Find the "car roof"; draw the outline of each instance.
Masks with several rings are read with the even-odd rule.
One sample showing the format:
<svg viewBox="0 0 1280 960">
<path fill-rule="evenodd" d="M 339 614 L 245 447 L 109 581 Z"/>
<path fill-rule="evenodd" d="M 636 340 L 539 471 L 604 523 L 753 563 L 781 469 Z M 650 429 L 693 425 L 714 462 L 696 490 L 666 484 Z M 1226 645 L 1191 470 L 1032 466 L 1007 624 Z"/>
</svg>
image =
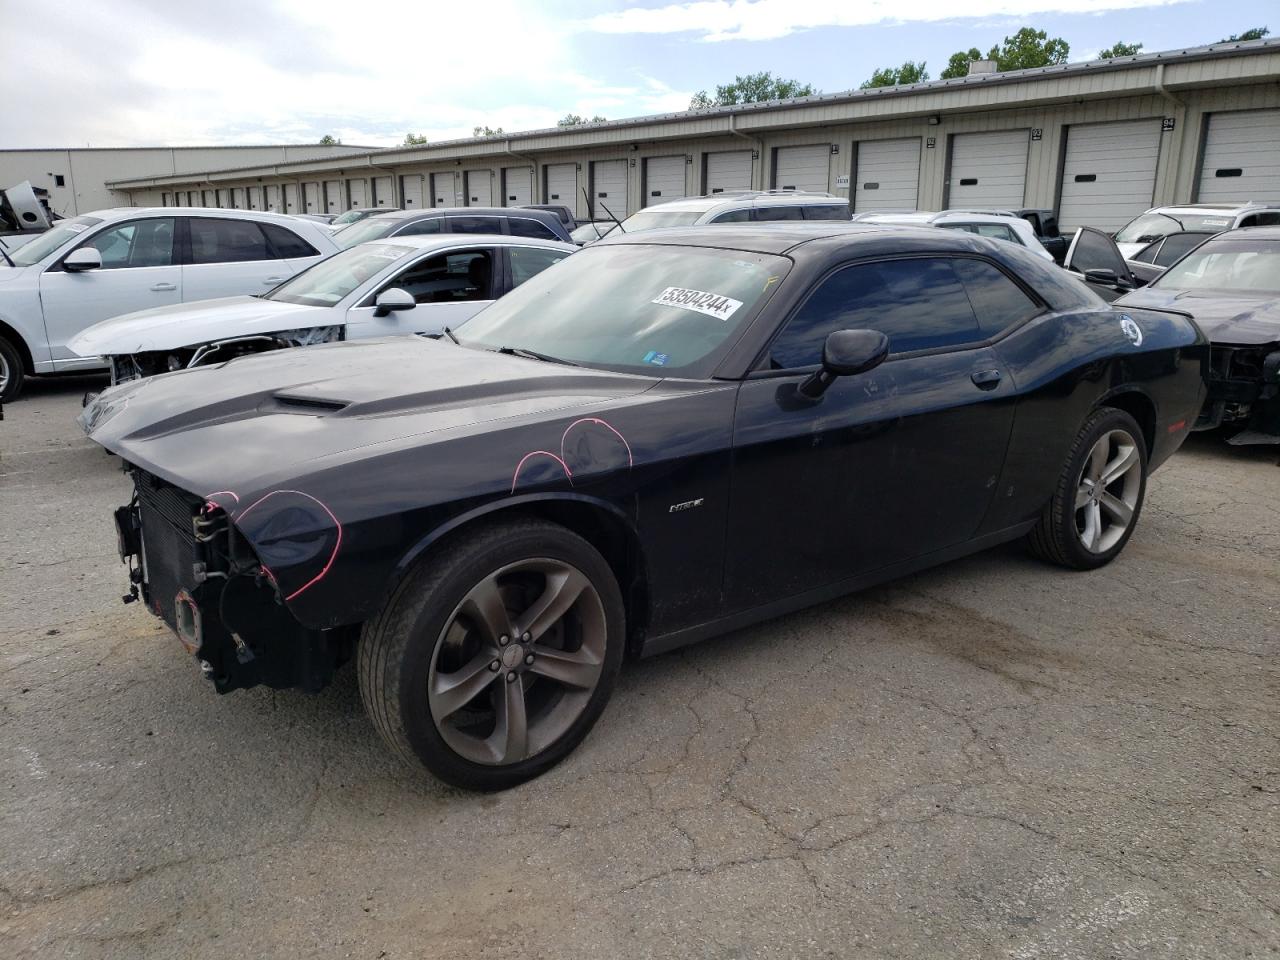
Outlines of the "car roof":
<svg viewBox="0 0 1280 960">
<path fill-rule="evenodd" d="M 654 229 L 634 234 L 620 234 L 616 231 L 592 245 L 596 247 L 624 244 L 652 244 L 709 247 L 767 254 L 782 254 L 810 241 L 846 236 L 855 240 L 912 234 L 929 237 L 945 247 L 954 244 L 957 249 L 972 249 L 970 242 L 978 238 L 963 232 L 921 228 L 913 230 L 893 226 L 833 221 L 786 221 L 763 224 L 726 224 Z"/>
<path fill-rule="evenodd" d="M 1255 227 L 1243 227 L 1214 234 L 1206 243 L 1217 241 L 1236 240 L 1248 239 L 1249 240 L 1280 241 L 1280 226 L 1259 226 Z"/>
<path fill-rule="evenodd" d="M 434 249 L 481 243 L 485 245 L 502 246 L 527 246 L 576 252 L 578 248 L 573 244 L 564 241 L 494 234 L 452 233 L 440 233 L 389 237 L 370 240 L 362 244 L 357 244 L 347 249 L 354 249 L 367 244 L 388 244 L 417 249 Z"/>
<path fill-rule="evenodd" d="M 442 207 L 414 210 L 391 210 L 376 214 L 366 219 L 383 219 L 392 220 L 427 219 L 446 216 L 514 216 L 559 222 L 555 216 L 547 211 L 528 207 L 480 207 Z"/>
<path fill-rule="evenodd" d="M 1253 209 L 1270 209 L 1280 207 L 1280 201 L 1246 201 L 1242 202 L 1233 202 L 1178 204 L 1159 206 L 1148 209 L 1146 213 L 1182 212 L 1207 214 L 1214 213 L 1238 213 Z"/>
<path fill-rule="evenodd" d="M 120 207 L 86 212 L 83 216 L 91 216 L 106 221 L 116 220 L 142 216 L 157 216 L 192 215 L 238 219 L 251 219 L 288 224 L 297 217 L 266 211 L 236 209 L 192 207 Z"/>
<path fill-rule="evenodd" d="M 1003 224 L 1026 223 L 1021 218 L 1011 215 L 962 210 L 950 210 L 938 212 L 918 211 L 910 213 L 896 213 L 868 214 L 858 222 L 867 223 L 935 224 L 945 222 L 976 223 L 998 223 Z"/>
<path fill-rule="evenodd" d="M 704 212 L 720 206 L 757 206 L 847 203 L 844 198 L 826 194 L 795 191 L 761 192 L 757 191 L 741 191 L 681 198 L 644 208 L 649 211 L 655 209 Z"/>
</svg>

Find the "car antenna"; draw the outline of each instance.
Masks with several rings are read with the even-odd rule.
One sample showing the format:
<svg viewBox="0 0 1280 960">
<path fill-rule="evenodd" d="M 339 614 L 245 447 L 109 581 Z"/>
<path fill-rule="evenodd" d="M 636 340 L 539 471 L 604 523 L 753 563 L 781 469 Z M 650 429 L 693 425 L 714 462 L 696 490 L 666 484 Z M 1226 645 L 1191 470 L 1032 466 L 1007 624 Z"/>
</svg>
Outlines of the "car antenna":
<svg viewBox="0 0 1280 960">
<path fill-rule="evenodd" d="M 602 201 L 600 205 L 615 223 L 621 233 L 625 234 L 626 232 L 619 220 Z M 588 194 L 585 188 L 583 188 L 584 198 L 587 202 L 588 210 L 590 210 L 592 205 Z"/>
<path fill-rule="evenodd" d="M 16 265 L 10 256 L 7 250 L 7 244 L 4 243 L 3 239 L 0 239 L 0 255 L 2 255 L 7 263 L 10 267 L 16 267 Z"/>
</svg>

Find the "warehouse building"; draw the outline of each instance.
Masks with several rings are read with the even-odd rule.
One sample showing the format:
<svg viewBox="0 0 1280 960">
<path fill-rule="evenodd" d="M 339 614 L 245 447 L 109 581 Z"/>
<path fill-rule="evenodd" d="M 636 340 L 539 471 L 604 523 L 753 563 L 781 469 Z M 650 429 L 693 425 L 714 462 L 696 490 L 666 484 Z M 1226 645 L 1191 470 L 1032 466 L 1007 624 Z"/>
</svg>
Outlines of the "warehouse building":
<svg viewBox="0 0 1280 960">
<path fill-rule="evenodd" d="M 65 218 L 93 210 L 129 204 L 128 194 L 114 192 L 107 183 L 124 178 L 203 175 L 206 170 L 332 158 L 338 155 L 368 152 L 369 147 L 314 144 L 208 147 L 25 149 L 0 149 L 0 189 L 25 181 L 48 190 L 51 209 Z"/>
<path fill-rule="evenodd" d="M 1262 40 L 1005 73 L 974 72 L 964 78 L 545 130 L 319 158 L 114 180 L 106 186 L 135 205 L 271 208 L 290 213 L 336 212 L 358 206 L 406 207 L 567 203 L 582 218 L 622 217 L 642 207 L 684 196 L 754 188 L 828 191 L 848 198 L 854 211 L 980 207 L 1057 209 L 1064 230 L 1085 224 L 1112 231 L 1152 204 L 1280 199 L 1280 40 Z"/>
</svg>

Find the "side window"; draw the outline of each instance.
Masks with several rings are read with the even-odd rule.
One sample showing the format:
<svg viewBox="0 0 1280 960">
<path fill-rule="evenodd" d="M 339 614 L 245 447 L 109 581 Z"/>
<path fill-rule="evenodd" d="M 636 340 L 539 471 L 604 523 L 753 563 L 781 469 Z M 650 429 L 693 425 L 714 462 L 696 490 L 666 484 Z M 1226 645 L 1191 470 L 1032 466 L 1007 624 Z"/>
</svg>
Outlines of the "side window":
<svg viewBox="0 0 1280 960">
<path fill-rule="evenodd" d="M 846 204 L 811 204 L 801 208 L 805 220 L 848 220 L 850 216 L 850 207 Z"/>
<path fill-rule="evenodd" d="M 1021 241 L 1015 237 L 1009 227 L 1003 224 L 982 223 L 974 224 L 974 230 L 978 235 L 1007 241 L 1020 243 Z"/>
<path fill-rule="evenodd" d="M 729 223 L 747 222 L 751 220 L 751 210 L 748 208 L 728 211 L 717 216 L 709 222 L 714 224 Z"/>
<path fill-rule="evenodd" d="M 1239 227 L 1270 226 L 1280 224 L 1280 211 L 1273 212 L 1262 212 L 1250 215 L 1241 219 Z"/>
<path fill-rule="evenodd" d="M 510 247 L 509 251 L 513 288 L 569 256 L 568 252 L 559 250 L 527 247 Z"/>
<path fill-rule="evenodd" d="M 434 234 L 442 232 L 442 218 L 434 217 L 413 222 L 395 232 L 394 236 L 406 236 L 428 234 Z"/>
<path fill-rule="evenodd" d="M 1183 256 L 1203 243 L 1212 234 L 1187 232 L 1171 234 L 1164 239 L 1158 251 L 1149 262 L 1166 267 L 1171 265 Z"/>
<path fill-rule="evenodd" d="M 138 267 L 165 266 L 173 264 L 173 239 L 175 222 L 172 217 L 146 219 L 135 221 L 102 231 L 79 246 L 96 248 L 101 256 L 103 269 L 116 269 Z"/>
<path fill-rule="evenodd" d="M 319 256 L 319 251 L 292 231 L 276 224 L 263 223 L 259 225 L 265 233 L 275 254 L 279 258 L 303 258 Z"/>
<path fill-rule="evenodd" d="M 1077 232 L 1073 250 L 1069 251 L 1069 269 L 1082 274 L 1089 269 L 1111 269 L 1120 277 L 1128 276 L 1128 270 L 1113 241 L 1105 234 L 1091 228 L 1081 228 Z"/>
<path fill-rule="evenodd" d="M 439 254 L 413 264 L 394 276 L 380 287 L 377 293 L 393 287 L 404 289 L 420 304 L 441 303 L 491 299 L 492 256 L 488 250 L 473 250 Z M 372 298 L 363 305 L 372 305 Z"/>
<path fill-rule="evenodd" d="M 767 222 L 789 220 L 802 220 L 801 208 L 797 206 L 761 206 L 754 209 L 755 220 L 761 222 Z"/>
<path fill-rule="evenodd" d="M 511 235 L 525 237 L 554 240 L 559 239 L 553 231 L 545 224 L 540 221 L 524 218 L 515 217 L 507 219 Z"/>
<path fill-rule="evenodd" d="M 204 218 L 190 218 L 189 224 L 192 264 L 204 264 L 259 261 L 273 259 L 257 222 L 243 220 Z"/>
<path fill-rule="evenodd" d="M 937 225 L 944 229 L 949 229 L 972 233 L 978 233 L 975 224 L 961 223 L 941 223 Z"/>
<path fill-rule="evenodd" d="M 449 217 L 449 228 L 451 233 L 485 234 L 502 234 L 502 220 L 496 217 L 472 216 Z"/>
<path fill-rule="evenodd" d="M 984 337 L 991 337 L 1014 325 L 1040 313 L 1041 307 L 1013 281 L 991 263 L 975 259 L 957 258 L 951 262 L 964 287 Z"/>
<path fill-rule="evenodd" d="M 959 345 L 984 339 L 965 291 L 948 258 L 914 258 L 845 267 L 822 282 L 787 324 L 770 351 L 774 368 L 804 367 L 820 363 L 826 335 L 841 329 L 876 329 L 888 335 L 892 353 Z"/>
</svg>

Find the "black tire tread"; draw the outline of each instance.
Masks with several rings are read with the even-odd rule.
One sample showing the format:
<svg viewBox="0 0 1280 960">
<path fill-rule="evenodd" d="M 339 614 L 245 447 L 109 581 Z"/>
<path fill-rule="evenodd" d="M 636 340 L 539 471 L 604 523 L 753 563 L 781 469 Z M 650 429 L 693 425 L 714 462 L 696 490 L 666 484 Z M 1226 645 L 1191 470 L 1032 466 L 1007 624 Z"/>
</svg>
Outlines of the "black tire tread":
<svg viewBox="0 0 1280 960">
<path fill-rule="evenodd" d="M 0 395 L 0 403 L 7 403 L 13 401 L 21 392 L 25 378 L 26 372 L 21 350 L 4 336 L 0 336 L 0 351 L 4 354 L 11 371 L 10 381 L 7 387 Z"/>
</svg>

